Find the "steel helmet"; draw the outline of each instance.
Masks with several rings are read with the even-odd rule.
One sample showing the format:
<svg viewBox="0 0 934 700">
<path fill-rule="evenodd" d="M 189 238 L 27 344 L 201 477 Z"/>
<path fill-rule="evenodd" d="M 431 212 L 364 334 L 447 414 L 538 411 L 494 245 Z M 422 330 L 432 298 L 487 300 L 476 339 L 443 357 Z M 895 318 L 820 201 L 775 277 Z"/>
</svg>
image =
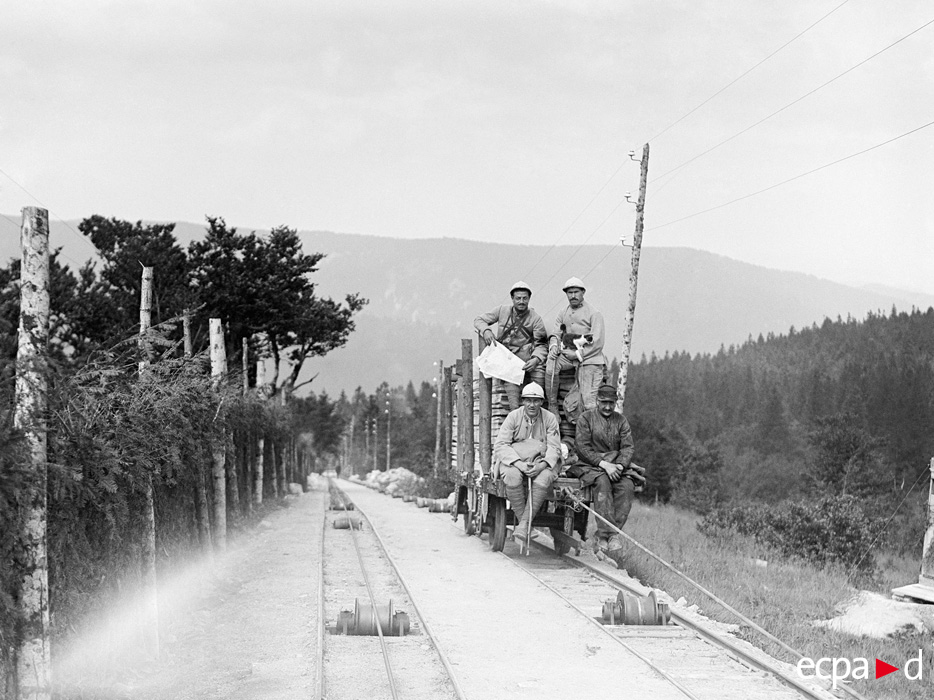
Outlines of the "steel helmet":
<svg viewBox="0 0 934 700">
<path fill-rule="evenodd" d="M 528 292 L 530 297 L 532 295 L 532 291 L 529 285 L 523 281 L 520 280 L 513 284 L 509 291 L 511 297 L 516 290 L 524 290 Z"/>
<path fill-rule="evenodd" d="M 544 400 L 545 397 L 543 389 L 536 383 L 533 382 L 528 384 L 522 389 L 521 396 L 523 398 L 538 398 Z"/>
<path fill-rule="evenodd" d="M 569 288 L 579 288 L 583 291 L 586 291 L 586 287 L 581 279 L 576 277 L 572 277 L 567 280 L 562 288 L 562 290 L 566 292 Z"/>
</svg>

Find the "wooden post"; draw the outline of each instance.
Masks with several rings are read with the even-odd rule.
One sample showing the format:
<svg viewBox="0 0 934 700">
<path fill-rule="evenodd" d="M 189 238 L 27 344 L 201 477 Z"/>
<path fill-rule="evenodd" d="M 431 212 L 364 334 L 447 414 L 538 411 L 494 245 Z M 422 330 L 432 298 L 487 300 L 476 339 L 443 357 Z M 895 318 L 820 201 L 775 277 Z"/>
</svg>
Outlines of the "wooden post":
<svg viewBox="0 0 934 700">
<path fill-rule="evenodd" d="M 226 493 L 227 489 L 226 472 L 226 451 L 224 430 L 216 431 L 212 444 L 213 478 L 214 483 L 215 545 L 221 551 L 225 551 L 227 544 L 227 514 Z M 211 372 L 214 382 L 215 389 L 219 389 L 227 370 L 226 354 L 223 329 L 220 318 L 209 319 Z"/>
<path fill-rule="evenodd" d="M 488 378 L 478 371 L 479 379 L 478 385 L 479 403 L 478 427 L 479 437 L 479 457 L 481 470 L 485 474 L 490 474 L 492 466 L 492 378 Z"/>
<path fill-rule="evenodd" d="M 22 616 L 22 640 L 16 656 L 17 682 L 20 699 L 43 700 L 51 698 L 50 622 L 47 549 L 47 359 L 49 328 L 49 227 L 47 210 L 27 206 L 22 212 L 21 242 L 20 309 L 14 406 L 14 425 L 24 433 L 29 449 L 32 477 L 24 488 L 24 525 L 22 533 L 22 577 L 20 595 L 20 612 Z"/>
<path fill-rule="evenodd" d="M 636 218 L 634 240 L 632 250 L 630 279 L 629 302 L 625 318 L 618 385 L 618 398 L 616 407 L 619 412 L 623 411 L 631 350 L 632 333 L 636 303 L 638 272 L 644 223 L 644 213 L 649 157 L 649 144 L 645 143 L 641 163 L 640 190 L 636 208 Z"/>
<path fill-rule="evenodd" d="M 183 336 L 184 358 L 191 358 L 193 354 L 193 347 L 191 329 L 191 318 L 189 309 L 185 309 L 183 315 Z"/>
<path fill-rule="evenodd" d="M 159 627 L 156 558 L 156 525 L 154 503 L 153 475 L 149 473 L 146 477 L 144 487 L 143 538 L 142 548 L 143 614 L 143 636 L 149 653 L 158 658 L 159 652 Z M 145 379 L 145 374 L 151 362 L 151 343 L 149 337 L 151 323 L 152 291 L 154 275 L 154 268 L 144 266 L 142 272 L 139 316 L 140 330 L 138 341 L 140 357 L 139 362 L 139 374 L 141 379 Z"/>
<path fill-rule="evenodd" d="M 435 394 L 436 402 L 436 414 L 435 447 L 433 468 L 433 472 L 435 477 L 439 475 L 441 467 L 441 454 L 443 438 L 443 409 L 442 404 L 444 373 L 444 364 L 442 360 L 438 360 L 438 365 L 439 369 Z"/>
<path fill-rule="evenodd" d="M 465 470 L 464 451 L 465 442 L 464 435 L 463 404 L 464 387 L 463 389 L 463 363 L 462 359 L 457 359 L 455 363 L 455 381 L 453 403 L 456 410 L 456 419 L 457 423 L 456 430 L 456 464 L 453 466 L 459 471 Z"/>
<path fill-rule="evenodd" d="M 462 339 L 463 380 L 464 394 L 464 431 L 465 437 L 464 458 L 467 471 L 473 472 L 475 464 L 474 431 L 473 408 L 474 404 L 473 377 L 473 346 L 472 339 Z"/>
<path fill-rule="evenodd" d="M 444 432 L 442 465 L 446 472 L 451 469 L 452 444 L 453 440 L 453 428 L 452 424 L 453 416 L 452 388 L 453 374 L 453 369 L 450 365 L 443 369 L 443 381 L 441 389 L 442 393 L 443 429 Z"/>
<path fill-rule="evenodd" d="M 242 395 L 247 396 L 249 389 L 249 375 L 248 377 L 249 359 L 248 340 L 245 336 L 242 340 L 242 361 L 241 365 L 242 377 Z"/>
</svg>

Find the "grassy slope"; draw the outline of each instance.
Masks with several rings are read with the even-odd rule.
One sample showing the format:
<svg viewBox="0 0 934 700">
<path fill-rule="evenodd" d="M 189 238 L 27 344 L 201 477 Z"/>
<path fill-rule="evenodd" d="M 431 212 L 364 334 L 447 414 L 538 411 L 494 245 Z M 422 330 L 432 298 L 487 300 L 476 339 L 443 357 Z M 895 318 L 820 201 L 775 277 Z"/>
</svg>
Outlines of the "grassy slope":
<svg viewBox="0 0 934 700">
<path fill-rule="evenodd" d="M 812 621 L 832 618 L 839 607 L 857 592 L 841 569 L 816 569 L 802 562 L 777 560 L 774 555 L 741 538 L 721 542 L 709 539 L 696 530 L 698 516 L 670 506 L 646 507 L 637 503 L 626 528 L 628 534 L 808 658 L 867 658 L 873 670 L 873 659 L 879 658 L 900 667 L 922 647 L 924 659 L 923 680 L 909 681 L 899 672 L 878 680 L 858 681 L 852 686 L 867 697 L 889 700 L 911 700 L 934 697 L 934 672 L 932 634 L 912 631 L 879 640 L 837 632 L 813 626 Z M 632 546 L 622 560 L 630 574 L 678 599 L 683 596 L 710 617 L 724 622 L 739 623 L 731 614 Z M 859 581 L 861 588 L 888 594 L 891 587 L 917 581 L 918 561 L 887 559 L 871 581 Z M 779 659 L 794 662 L 785 652 L 750 628 L 741 626 L 740 635 Z M 756 566 L 755 559 L 768 560 L 768 567 Z"/>
</svg>

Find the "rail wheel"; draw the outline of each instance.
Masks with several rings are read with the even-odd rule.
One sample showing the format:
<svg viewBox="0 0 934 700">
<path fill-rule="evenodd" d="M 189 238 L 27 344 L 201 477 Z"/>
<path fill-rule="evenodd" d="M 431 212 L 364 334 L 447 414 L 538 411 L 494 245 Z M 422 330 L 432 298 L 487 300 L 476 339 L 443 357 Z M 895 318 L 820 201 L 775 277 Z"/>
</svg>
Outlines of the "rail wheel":
<svg viewBox="0 0 934 700">
<path fill-rule="evenodd" d="M 561 538 L 555 533 L 563 534 L 562 531 L 555 528 L 551 528 L 551 534 L 554 544 L 554 552 L 559 557 L 569 552 L 571 548 L 561 540 Z"/>
<path fill-rule="evenodd" d="M 469 537 L 477 533 L 477 526 L 476 522 L 477 518 L 476 508 L 477 504 L 476 492 L 471 488 L 466 491 L 464 521 L 464 531 Z"/>
<path fill-rule="evenodd" d="M 489 534 L 490 547 L 494 551 L 502 551 L 504 547 L 506 536 L 506 521 L 507 517 L 505 499 L 490 496 L 488 516 L 490 521 Z"/>
</svg>

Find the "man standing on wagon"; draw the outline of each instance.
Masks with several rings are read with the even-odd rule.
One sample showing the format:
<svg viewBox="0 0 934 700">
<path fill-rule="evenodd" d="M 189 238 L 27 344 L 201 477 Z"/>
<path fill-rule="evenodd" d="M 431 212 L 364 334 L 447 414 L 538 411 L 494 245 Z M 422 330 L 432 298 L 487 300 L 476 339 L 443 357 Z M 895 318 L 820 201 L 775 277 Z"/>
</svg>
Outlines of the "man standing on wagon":
<svg viewBox="0 0 934 700">
<path fill-rule="evenodd" d="M 548 347 L 548 334 L 542 318 L 530 307 L 531 289 L 525 282 L 520 281 L 511 286 L 510 293 L 512 303 L 499 306 L 491 311 L 477 316 L 473 323 L 486 345 L 495 341 L 502 344 L 525 363 L 522 369 L 525 373 L 523 385 L 533 382 L 544 388 L 544 373 Z M 520 407 L 520 385 L 504 382 L 504 386 L 511 411 Z M 498 332 L 492 331 L 495 325 Z"/>
<path fill-rule="evenodd" d="M 635 492 L 642 491 L 644 469 L 631 463 L 634 447 L 630 426 L 625 416 L 616 410 L 617 390 L 613 386 L 604 384 L 597 389 L 597 407 L 583 412 L 577 420 L 575 446 L 580 462 L 567 470 L 569 475 L 580 479 L 582 486 L 594 485 L 594 510 L 597 516 L 594 548 L 611 552 L 623 548 L 619 535 L 607 525 L 606 521 L 621 530 L 626 522 L 632 507 Z"/>
<path fill-rule="evenodd" d="M 513 532 L 514 538 L 520 543 L 527 540 L 531 523 L 546 499 L 550 487 L 559 474 L 561 452 L 558 420 L 552 413 L 542 408 L 544 393 L 539 384 L 529 383 L 521 391 L 523 406 L 510 412 L 503 421 L 494 442 L 494 463 L 497 470 L 502 474 L 507 497 L 518 522 Z M 526 493 L 526 484 L 531 479 L 531 491 Z"/>
<path fill-rule="evenodd" d="M 606 363 L 603 351 L 605 339 L 605 327 L 603 314 L 584 300 L 585 288 L 583 281 L 575 276 L 566 281 L 563 288 L 568 300 L 568 306 L 558 314 L 553 332 L 549 339 L 548 358 L 549 372 L 548 401 L 550 410 L 557 412 L 557 375 L 561 370 L 572 367 L 578 369 L 576 378 L 581 400 L 582 411 L 595 408 L 597 388 L 603 383 Z M 574 420 L 576 413 L 568 419 Z"/>
</svg>

